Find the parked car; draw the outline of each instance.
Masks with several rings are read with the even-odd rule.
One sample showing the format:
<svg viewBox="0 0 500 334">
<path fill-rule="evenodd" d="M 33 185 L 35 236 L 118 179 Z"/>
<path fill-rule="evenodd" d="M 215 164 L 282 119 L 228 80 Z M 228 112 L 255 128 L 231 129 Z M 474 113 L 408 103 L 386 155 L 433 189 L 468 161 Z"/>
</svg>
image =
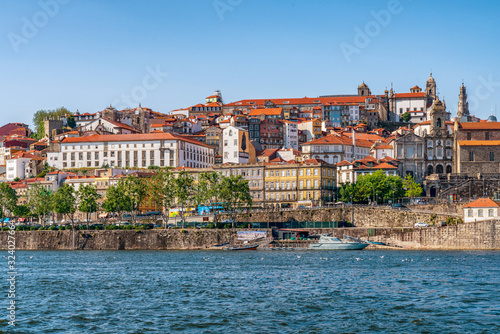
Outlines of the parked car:
<svg viewBox="0 0 500 334">
<path fill-rule="evenodd" d="M 422 222 L 418 222 L 416 223 L 415 223 L 414 227 L 429 227 L 430 225 L 426 223 Z"/>
<path fill-rule="evenodd" d="M 398 203 L 396 203 L 392 205 L 392 208 L 402 208 L 402 204 Z"/>
</svg>

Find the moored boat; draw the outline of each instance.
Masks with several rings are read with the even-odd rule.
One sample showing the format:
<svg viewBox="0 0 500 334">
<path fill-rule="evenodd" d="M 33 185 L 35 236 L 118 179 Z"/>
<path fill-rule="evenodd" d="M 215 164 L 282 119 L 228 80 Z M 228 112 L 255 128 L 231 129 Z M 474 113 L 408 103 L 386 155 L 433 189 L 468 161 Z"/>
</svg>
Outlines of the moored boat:
<svg viewBox="0 0 500 334">
<path fill-rule="evenodd" d="M 257 249 L 259 245 L 258 244 L 254 244 L 252 245 L 245 245 L 239 246 L 229 247 L 225 250 L 237 251 L 242 250 L 255 250 Z"/>
<path fill-rule="evenodd" d="M 310 244 L 309 249 L 322 250 L 361 250 L 367 247 L 370 244 L 359 239 L 344 236 L 344 239 L 342 239 L 332 236 L 321 235 L 318 242 Z"/>
</svg>

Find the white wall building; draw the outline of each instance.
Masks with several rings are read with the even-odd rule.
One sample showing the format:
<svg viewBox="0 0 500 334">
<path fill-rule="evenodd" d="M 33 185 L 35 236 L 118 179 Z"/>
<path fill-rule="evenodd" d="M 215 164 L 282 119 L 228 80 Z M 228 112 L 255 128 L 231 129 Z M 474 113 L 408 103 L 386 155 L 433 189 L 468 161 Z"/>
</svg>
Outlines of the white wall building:
<svg viewBox="0 0 500 334">
<path fill-rule="evenodd" d="M 250 159 L 250 154 L 244 151 L 247 149 L 246 145 L 249 144 L 249 135 L 248 131 L 238 127 L 232 126 L 227 126 L 223 131 L 223 145 L 222 149 L 223 163 L 249 163 Z M 245 141 L 244 147 L 242 147 L 243 141 Z"/>
<path fill-rule="evenodd" d="M 12 181 L 17 178 L 22 179 L 24 179 L 26 175 L 25 172 L 26 167 L 29 163 L 31 159 L 27 158 L 14 158 L 12 159 L 8 159 L 6 162 L 6 167 L 7 171 L 6 178 L 7 181 Z"/>
<path fill-rule="evenodd" d="M 495 219 L 499 219 L 500 208 L 500 204 L 488 198 L 480 198 L 472 202 L 463 206 L 464 212 L 464 223 L 489 220 Z"/>
<path fill-rule="evenodd" d="M 285 149 L 291 148 L 294 149 L 298 150 L 299 149 L 298 136 L 298 124 L 294 122 L 288 121 L 283 121 L 284 125 L 284 137 Z"/>
<path fill-rule="evenodd" d="M 360 119 L 359 105 L 355 104 L 349 106 L 349 120 L 355 122 L 359 121 Z"/>
<path fill-rule="evenodd" d="M 94 135 L 86 137 L 72 138 L 66 138 L 58 143 L 52 143 L 51 150 L 47 155 L 47 161 L 50 166 L 60 169 L 108 166 L 122 168 L 128 167 L 145 168 L 149 166 L 160 166 L 204 168 L 214 165 L 214 148 L 192 139 L 170 133 L 150 133 L 148 134 L 113 135 Z"/>
<path fill-rule="evenodd" d="M 352 138 L 344 135 L 331 134 L 321 138 L 302 144 L 302 151 L 303 159 L 321 159 L 331 164 L 334 164 L 344 160 L 352 162 L 354 160 L 359 160 L 369 155 L 372 143 L 366 140 L 356 138 L 356 145 L 354 145 Z"/>
</svg>

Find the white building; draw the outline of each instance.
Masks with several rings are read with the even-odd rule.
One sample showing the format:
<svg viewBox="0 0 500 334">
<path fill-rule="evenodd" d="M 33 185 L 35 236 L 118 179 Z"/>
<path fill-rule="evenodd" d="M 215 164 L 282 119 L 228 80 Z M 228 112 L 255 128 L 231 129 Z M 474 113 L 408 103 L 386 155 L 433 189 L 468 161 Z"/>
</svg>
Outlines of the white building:
<svg viewBox="0 0 500 334">
<path fill-rule="evenodd" d="M 353 104 L 351 106 L 350 104 L 348 108 L 349 110 L 349 120 L 355 123 L 360 120 L 359 104 Z"/>
<path fill-rule="evenodd" d="M 128 134 L 137 133 L 138 131 L 126 124 L 121 123 L 101 118 L 97 118 L 79 128 L 80 132 L 93 131 L 97 131 L 100 133 L 106 133 L 104 132 L 115 134 Z"/>
<path fill-rule="evenodd" d="M 500 207 L 499 203 L 488 198 L 480 198 L 472 202 L 463 206 L 464 212 L 464 223 L 489 220 L 495 219 L 499 219 Z"/>
<path fill-rule="evenodd" d="M 249 139 L 249 135 L 248 131 L 238 127 L 233 126 L 229 126 L 224 129 L 222 133 L 223 143 L 222 149 L 223 163 L 244 163 L 255 162 L 255 150 L 251 144 Z"/>
<path fill-rule="evenodd" d="M 354 146 L 353 139 L 345 135 L 335 134 L 331 134 L 324 137 L 310 141 L 301 145 L 302 151 L 303 159 L 320 159 L 331 164 L 334 164 L 344 160 L 350 161 L 359 160 L 369 155 L 372 144 L 370 141 L 356 138 Z"/>
<path fill-rule="evenodd" d="M 283 121 L 284 125 L 284 137 L 285 149 L 287 149 L 291 148 L 297 150 L 299 149 L 298 136 L 298 124 L 295 122 L 287 121 Z"/>
<path fill-rule="evenodd" d="M 398 171 L 398 167 L 391 164 L 391 159 L 378 160 L 370 156 L 368 156 L 360 160 L 357 160 L 353 162 L 343 161 L 337 164 L 337 187 L 339 187 L 343 184 L 348 183 L 356 183 L 359 176 L 364 175 L 369 175 L 381 170 L 388 176 L 396 176 Z"/>
<path fill-rule="evenodd" d="M 45 158 L 40 157 L 27 153 L 20 153 L 20 154 L 10 159 L 6 159 L 6 181 L 12 181 L 17 178 L 22 179 L 33 177 L 40 173 L 43 168 Z"/>
<path fill-rule="evenodd" d="M 394 152 L 394 148 L 391 144 L 391 143 L 387 144 L 383 143 L 377 143 L 373 145 L 370 151 L 370 155 L 376 159 L 382 159 L 387 157 L 394 158 L 395 156 Z"/>
<path fill-rule="evenodd" d="M 97 135 L 75 138 L 66 138 L 59 142 L 51 144 L 51 151 L 47 155 L 47 161 L 50 166 L 60 169 L 107 166 L 122 168 L 128 167 L 145 168 L 149 166 L 160 166 L 204 168 L 214 165 L 214 149 L 209 146 L 195 140 L 171 133 L 150 133 L 146 134 L 110 135 Z"/>
</svg>

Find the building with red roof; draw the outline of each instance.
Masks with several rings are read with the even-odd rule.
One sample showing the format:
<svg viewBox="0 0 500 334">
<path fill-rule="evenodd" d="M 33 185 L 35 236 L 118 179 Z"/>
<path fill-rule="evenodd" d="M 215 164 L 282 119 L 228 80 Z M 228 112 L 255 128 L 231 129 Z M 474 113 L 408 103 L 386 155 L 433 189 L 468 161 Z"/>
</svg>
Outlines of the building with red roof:
<svg viewBox="0 0 500 334">
<path fill-rule="evenodd" d="M 468 223 L 471 222 L 499 219 L 500 213 L 500 203 L 489 198 L 479 198 L 463 206 L 464 214 L 464 222 Z"/>
<path fill-rule="evenodd" d="M 144 133 L 140 134 L 92 135 L 86 137 L 66 138 L 59 142 L 52 142 L 50 151 L 47 155 L 47 161 L 50 166 L 60 169 L 108 166 L 120 168 L 128 167 L 145 168 L 149 166 L 172 167 L 184 166 L 189 167 L 210 167 L 214 162 L 214 149 L 210 146 L 191 138 L 186 137 L 171 133 Z"/>
</svg>

